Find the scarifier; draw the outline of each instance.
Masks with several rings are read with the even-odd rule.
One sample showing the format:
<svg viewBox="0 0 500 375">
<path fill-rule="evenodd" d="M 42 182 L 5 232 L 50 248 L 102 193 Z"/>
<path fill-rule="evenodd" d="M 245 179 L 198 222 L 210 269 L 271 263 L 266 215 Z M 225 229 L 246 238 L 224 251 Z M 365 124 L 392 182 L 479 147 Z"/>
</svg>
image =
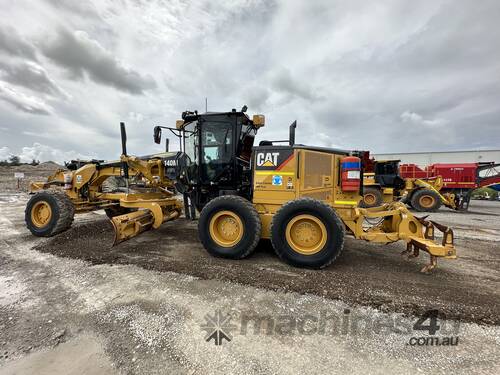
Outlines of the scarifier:
<svg viewBox="0 0 500 375">
<path fill-rule="evenodd" d="M 211 255 L 240 260 L 252 253 L 261 238 L 270 239 L 277 255 L 286 262 L 299 267 L 322 268 L 335 261 L 343 249 L 345 235 L 380 244 L 403 241 L 407 244 L 406 255 L 416 258 L 421 250 L 429 253 L 431 261 L 421 271 L 428 272 L 436 267 L 438 257 L 454 259 L 456 255 L 451 229 L 429 220 L 413 216 L 402 203 L 394 202 L 371 208 L 361 208 L 363 172 L 362 152 L 301 145 L 295 143 L 296 121 L 290 126 L 289 139 L 285 141 L 261 141 L 258 147 L 252 147 L 258 130 L 265 122 L 263 114 L 248 118 L 245 106 L 239 111 L 208 113 L 184 112 L 175 127 L 155 126 L 154 141 L 160 144 L 162 129 L 170 130 L 180 141 L 180 152 L 137 157 L 127 155 L 125 129 L 122 123 L 122 155 L 118 162 L 89 162 L 72 171 L 59 171 L 46 182 L 32 184 L 32 190 L 37 191 L 27 204 L 26 223 L 34 235 L 51 236 L 70 227 L 74 213 L 106 208 L 115 228 L 115 244 L 180 216 L 183 207 L 186 218 L 194 220 L 199 212 L 198 230 L 200 241 Z M 111 177 L 120 180 L 126 185 L 108 193 L 104 187 L 104 181 Z M 435 241 L 436 232 L 442 232 L 441 243 Z M 174 190 L 183 197 L 183 201 L 175 197 Z"/>
</svg>

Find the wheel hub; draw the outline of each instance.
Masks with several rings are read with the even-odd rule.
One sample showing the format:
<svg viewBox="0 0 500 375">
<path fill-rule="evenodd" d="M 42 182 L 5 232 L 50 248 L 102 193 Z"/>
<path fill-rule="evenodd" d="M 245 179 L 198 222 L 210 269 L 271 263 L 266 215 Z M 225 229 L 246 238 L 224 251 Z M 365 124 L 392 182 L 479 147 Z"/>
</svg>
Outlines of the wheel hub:
<svg viewBox="0 0 500 375">
<path fill-rule="evenodd" d="M 232 218 L 230 216 L 229 218 L 225 218 L 221 220 L 220 224 L 220 228 L 222 231 L 223 235 L 225 235 L 225 237 L 232 238 L 237 234 L 239 230 L 237 222 Z"/>
<path fill-rule="evenodd" d="M 41 228 L 47 225 L 50 221 L 52 217 L 52 210 L 49 204 L 45 201 L 41 201 L 34 204 L 31 211 L 31 221 L 36 227 Z"/>
<path fill-rule="evenodd" d="M 370 193 L 368 193 L 364 196 L 364 200 L 366 204 L 370 205 L 374 203 L 375 203 L 376 199 L 374 195 Z"/>
<path fill-rule="evenodd" d="M 212 239 L 219 245 L 223 247 L 231 247 L 237 244 L 241 240 L 244 231 L 243 224 L 239 216 L 233 212 L 229 211 L 222 211 L 215 214 L 210 221 L 209 228 Z"/>
<path fill-rule="evenodd" d="M 421 206 L 428 208 L 433 206 L 434 204 L 434 198 L 430 196 L 426 195 L 425 195 L 420 198 L 420 202 Z"/>
<path fill-rule="evenodd" d="M 304 255 L 312 255 L 322 250 L 326 242 L 327 236 L 326 228 L 322 221 L 316 217 L 311 215 L 298 215 L 289 222 L 286 228 L 286 238 L 288 243 L 292 248 L 295 251 Z"/>
</svg>

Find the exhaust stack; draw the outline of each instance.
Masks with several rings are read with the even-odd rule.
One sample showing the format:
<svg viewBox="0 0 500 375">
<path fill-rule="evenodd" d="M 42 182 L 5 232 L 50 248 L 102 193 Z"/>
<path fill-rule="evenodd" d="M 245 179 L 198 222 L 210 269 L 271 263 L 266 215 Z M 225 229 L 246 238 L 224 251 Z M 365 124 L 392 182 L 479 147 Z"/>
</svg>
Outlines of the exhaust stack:
<svg viewBox="0 0 500 375">
<path fill-rule="evenodd" d="M 295 144 L 295 130 L 297 126 L 297 122 L 295 120 L 289 127 L 289 145 L 292 146 Z"/>
</svg>

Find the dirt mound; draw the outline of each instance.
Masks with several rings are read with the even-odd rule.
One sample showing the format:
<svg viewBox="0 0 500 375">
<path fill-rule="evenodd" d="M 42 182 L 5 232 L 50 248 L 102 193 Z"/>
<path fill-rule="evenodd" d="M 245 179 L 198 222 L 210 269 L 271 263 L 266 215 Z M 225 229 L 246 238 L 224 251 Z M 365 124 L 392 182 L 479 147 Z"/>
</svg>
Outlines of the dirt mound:
<svg viewBox="0 0 500 375">
<path fill-rule="evenodd" d="M 35 166 L 31 165 L 7 166 L 0 166 L 0 191 L 10 192 L 14 191 L 21 192 L 28 192 L 30 183 L 34 181 L 45 181 L 49 175 L 52 175 L 56 170 L 64 168 L 64 167 L 56 163 L 49 161 L 50 162 L 45 162 Z M 15 177 L 15 173 L 19 172 L 24 173 L 24 178 L 19 181 L 19 188 L 18 185 L 18 181 Z"/>
<path fill-rule="evenodd" d="M 44 162 L 37 165 L 24 164 L 16 166 L 0 166 L 0 170 L 5 171 L 22 172 L 31 171 L 29 172 L 38 171 L 54 171 L 60 169 L 64 169 L 64 166 L 63 166 L 51 161 L 47 162 Z"/>
</svg>

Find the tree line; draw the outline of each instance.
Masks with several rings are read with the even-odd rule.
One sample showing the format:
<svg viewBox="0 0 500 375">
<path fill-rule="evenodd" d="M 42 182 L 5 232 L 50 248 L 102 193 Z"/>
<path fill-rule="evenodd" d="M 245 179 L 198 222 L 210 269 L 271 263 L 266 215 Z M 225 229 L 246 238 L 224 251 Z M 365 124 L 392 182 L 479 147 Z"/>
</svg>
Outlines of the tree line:
<svg viewBox="0 0 500 375">
<path fill-rule="evenodd" d="M 0 161 L 0 166 L 12 166 L 29 165 L 36 166 L 40 164 L 40 161 L 38 160 L 33 159 L 30 163 L 22 163 L 19 156 L 15 155 L 11 155 L 8 159 Z"/>
</svg>

